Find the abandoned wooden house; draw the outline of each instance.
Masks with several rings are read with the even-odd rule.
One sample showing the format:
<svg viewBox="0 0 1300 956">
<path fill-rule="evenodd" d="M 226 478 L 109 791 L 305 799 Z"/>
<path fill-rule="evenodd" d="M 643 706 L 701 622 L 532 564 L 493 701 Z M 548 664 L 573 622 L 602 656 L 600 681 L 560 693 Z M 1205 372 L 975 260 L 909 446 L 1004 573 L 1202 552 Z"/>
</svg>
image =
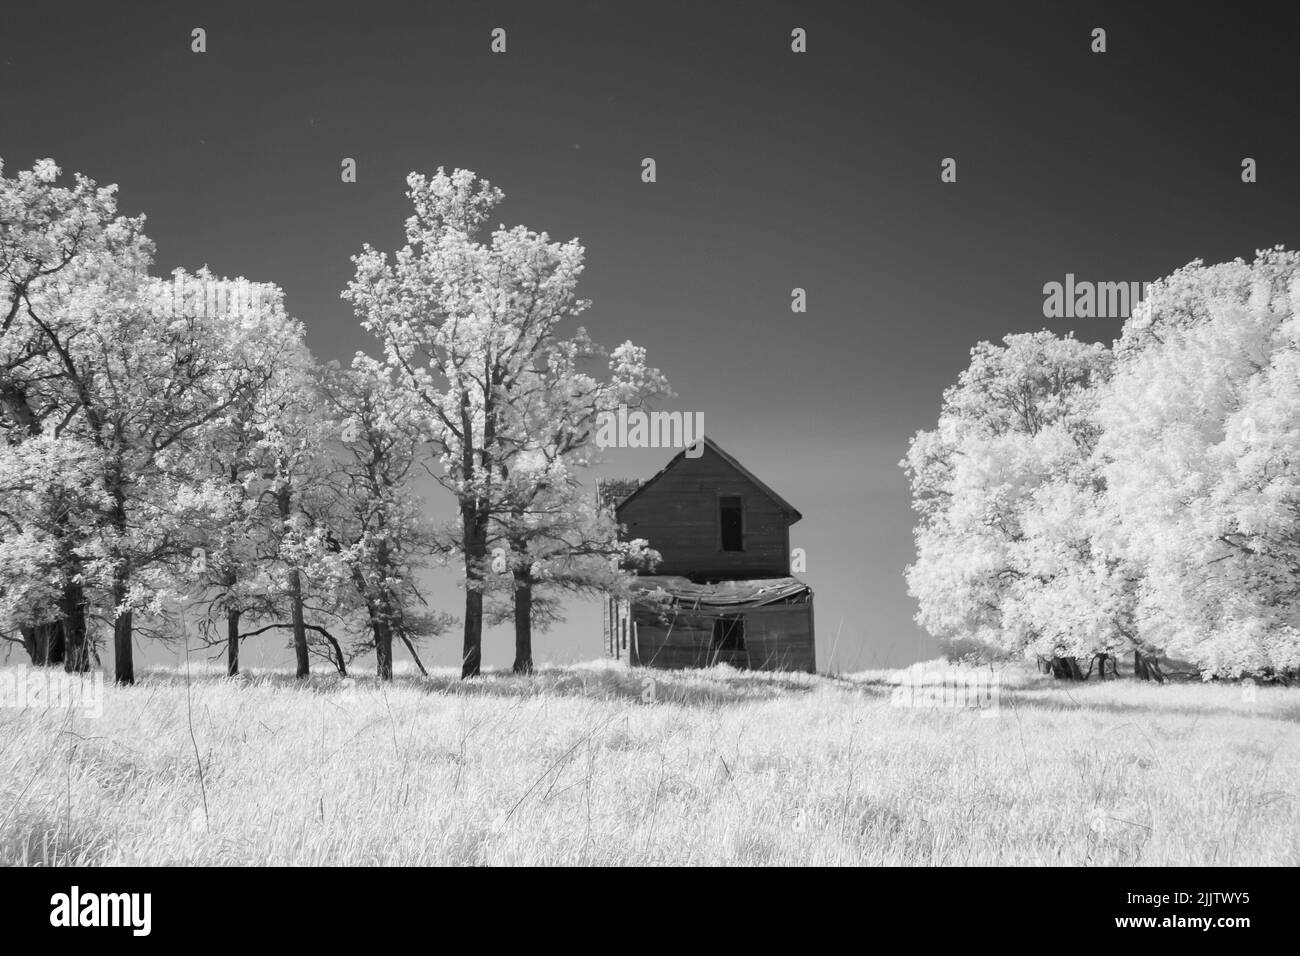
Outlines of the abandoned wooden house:
<svg viewBox="0 0 1300 956">
<path fill-rule="evenodd" d="M 608 599 L 604 624 L 607 654 L 634 665 L 673 668 L 707 666 L 722 663 L 748 669 L 815 671 L 813 591 L 791 575 L 789 528 L 802 517 L 796 509 L 706 436 L 702 453 L 693 458 L 680 451 L 659 473 L 645 482 L 617 479 L 599 482 L 597 492 L 602 505 L 612 508 L 628 539 L 644 538 L 663 558 L 653 574 L 638 576 L 632 600 Z"/>
</svg>

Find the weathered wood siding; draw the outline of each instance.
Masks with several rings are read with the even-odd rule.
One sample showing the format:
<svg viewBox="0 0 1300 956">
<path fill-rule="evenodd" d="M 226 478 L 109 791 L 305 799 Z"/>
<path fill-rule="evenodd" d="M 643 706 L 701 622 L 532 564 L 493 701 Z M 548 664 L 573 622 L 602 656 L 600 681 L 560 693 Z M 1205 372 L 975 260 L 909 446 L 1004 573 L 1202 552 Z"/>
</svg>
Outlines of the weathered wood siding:
<svg viewBox="0 0 1300 956">
<path fill-rule="evenodd" d="M 724 651 L 714 660 L 711 651 L 714 616 L 679 613 L 669 626 L 652 613 L 638 606 L 633 607 L 633 636 L 629 641 L 627 654 L 630 665 L 669 668 L 703 667 L 720 662 L 754 670 L 816 671 L 812 605 L 808 604 L 784 605 L 740 609 L 727 615 L 743 617 L 745 624 L 745 652 Z"/>
<path fill-rule="evenodd" d="M 751 669 L 815 672 L 815 663 L 812 606 L 811 602 L 805 605 L 777 605 L 751 609 L 745 612 L 746 630 L 745 640 Z"/>
<path fill-rule="evenodd" d="M 783 577 L 789 574 L 788 529 L 791 517 L 761 489 L 707 446 L 699 459 L 684 458 L 617 509 L 619 521 L 627 526 L 627 537 L 644 539 L 664 557 L 655 574 L 686 576 L 697 580 L 707 578 Z M 744 515 L 743 551 L 723 552 L 720 547 L 719 496 L 742 496 Z"/>
</svg>

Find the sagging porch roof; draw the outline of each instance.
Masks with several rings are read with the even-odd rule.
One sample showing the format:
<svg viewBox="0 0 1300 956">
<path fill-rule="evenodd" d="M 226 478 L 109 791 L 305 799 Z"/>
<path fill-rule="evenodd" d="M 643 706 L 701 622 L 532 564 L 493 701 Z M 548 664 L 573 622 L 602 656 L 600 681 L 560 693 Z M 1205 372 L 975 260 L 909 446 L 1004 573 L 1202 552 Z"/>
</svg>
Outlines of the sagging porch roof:
<svg viewBox="0 0 1300 956">
<path fill-rule="evenodd" d="M 741 580 L 729 580 L 708 584 L 698 584 L 685 577 L 646 575 L 637 578 L 633 586 L 635 591 L 648 595 L 656 591 L 664 591 L 679 607 L 702 608 L 735 608 L 754 607 L 783 602 L 791 598 L 811 593 L 809 586 L 793 577 Z"/>
</svg>

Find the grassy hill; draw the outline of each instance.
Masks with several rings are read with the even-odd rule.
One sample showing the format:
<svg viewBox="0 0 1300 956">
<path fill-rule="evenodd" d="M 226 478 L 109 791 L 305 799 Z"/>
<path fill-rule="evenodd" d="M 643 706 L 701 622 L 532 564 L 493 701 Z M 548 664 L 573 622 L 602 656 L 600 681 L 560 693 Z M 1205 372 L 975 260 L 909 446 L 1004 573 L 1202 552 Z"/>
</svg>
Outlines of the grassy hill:
<svg viewBox="0 0 1300 956">
<path fill-rule="evenodd" d="M 1213 684 L 1150 685 L 1124 680 L 1068 686 L 1020 671 L 999 671 L 994 707 L 900 706 L 899 675 L 883 672 L 834 677 L 705 671 L 652 673 L 601 663 L 543 670 L 530 679 L 496 674 L 465 685 L 450 672 L 400 677 L 387 688 L 368 678 L 315 677 L 305 687 L 276 672 L 230 681 L 209 670 L 149 672 L 134 689 L 104 688 L 102 717 L 78 709 L 0 706 L 0 864 L 981 864 L 1300 865 L 1300 689 Z"/>
</svg>

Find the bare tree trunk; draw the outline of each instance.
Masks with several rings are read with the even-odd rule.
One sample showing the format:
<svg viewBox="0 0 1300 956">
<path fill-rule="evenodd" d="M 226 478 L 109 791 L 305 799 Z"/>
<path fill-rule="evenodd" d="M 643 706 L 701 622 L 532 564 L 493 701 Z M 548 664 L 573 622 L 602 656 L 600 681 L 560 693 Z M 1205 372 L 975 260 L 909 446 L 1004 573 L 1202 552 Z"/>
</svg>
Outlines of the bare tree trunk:
<svg viewBox="0 0 1300 956">
<path fill-rule="evenodd" d="M 20 630 L 21 640 L 25 651 L 28 655 L 31 662 L 34 666 L 45 666 L 48 662 L 48 640 L 43 645 L 38 642 L 37 627 L 22 626 Z"/>
<path fill-rule="evenodd" d="M 353 578 L 356 589 L 365 601 L 373 637 L 376 656 L 377 675 L 380 680 L 392 681 L 392 656 L 393 630 L 392 622 L 396 619 L 389 596 L 381 591 L 381 595 L 377 600 L 371 596 L 364 575 L 359 568 L 353 568 Z M 388 569 L 384 551 L 381 547 L 378 562 L 381 573 L 386 573 Z"/>
<path fill-rule="evenodd" d="M 428 676 L 427 671 L 420 658 L 412 641 L 402 632 L 400 637 L 410 653 L 420 672 L 424 676 Z"/>
<path fill-rule="evenodd" d="M 291 614 L 293 641 L 296 659 L 296 677 L 302 679 L 310 676 L 310 667 L 303 607 L 301 576 L 300 571 L 295 567 L 288 572 L 288 594 L 291 605 Z M 291 502 L 289 484 L 283 481 L 277 493 L 278 508 L 283 527 L 287 529 L 291 513 Z"/>
<path fill-rule="evenodd" d="M 62 621 L 60 627 L 64 644 L 64 665 L 67 672 L 87 672 L 90 668 L 90 650 L 87 644 L 87 635 L 84 592 L 80 584 L 70 583 L 65 586 L 61 600 Z"/>
<path fill-rule="evenodd" d="M 377 545 L 375 557 L 377 567 L 381 573 L 378 599 L 372 603 L 368 600 L 374 625 L 377 673 L 380 681 L 391 681 L 393 677 L 393 641 L 394 621 L 399 620 L 394 607 L 398 602 L 389 589 L 387 582 L 397 571 L 391 567 L 391 557 L 386 540 L 381 538 Z M 381 529 L 384 525 L 382 513 L 379 518 Z M 358 575 L 364 582 L 364 577 L 358 570 Z"/>
<path fill-rule="evenodd" d="M 464 625 L 462 679 L 478 676 L 481 671 L 481 646 L 483 615 L 482 568 L 483 561 L 486 557 L 486 520 L 481 517 L 474 502 L 462 503 L 462 521 L 466 574 L 466 607 Z"/>
<path fill-rule="evenodd" d="M 135 683 L 133 660 L 133 612 L 128 610 L 118 615 L 114 622 L 115 678 L 116 683 L 122 685 L 131 685 Z"/>
<path fill-rule="evenodd" d="M 478 676 L 481 672 L 481 637 L 483 614 L 483 596 L 481 591 L 467 588 L 463 646 L 462 679 Z"/>
<path fill-rule="evenodd" d="M 336 639 L 327 631 L 323 628 L 317 627 L 312 627 L 328 641 L 332 650 L 328 655 L 331 661 L 335 666 L 337 671 L 341 677 L 347 677 L 348 675 L 344 654 L 341 647 Z"/>
<path fill-rule="evenodd" d="M 1059 657 L 1053 656 L 1049 663 L 1050 672 L 1055 679 L 1080 681 L 1084 679 L 1076 657 Z"/>
<path fill-rule="evenodd" d="M 114 642 L 115 682 L 120 685 L 134 685 L 133 648 L 132 644 L 133 628 L 132 612 L 128 610 L 117 612 L 114 622 Z M 115 572 L 112 590 L 112 597 L 115 608 L 120 608 L 126 599 L 128 584 L 125 568 L 120 568 Z"/>
<path fill-rule="evenodd" d="M 291 604 L 291 614 L 293 641 L 296 659 L 296 677 L 301 679 L 309 676 L 310 668 L 301 590 L 301 574 L 296 568 L 290 571 L 288 577 L 289 596 Z"/>
<path fill-rule="evenodd" d="M 1107 676 L 1107 665 L 1110 664 L 1112 677 L 1116 674 L 1113 658 L 1106 652 L 1094 654 L 1094 664 L 1097 668 L 1099 680 L 1105 680 Z M 1090 672 L 1092 668 L 1090 665 Z"/>
<path fill-rule="evenodd" d="M 1165 678 L 1157 660 L 1154 656 L 1144 654 L 1139 650 L 1134 649 L 1134 674 L 1138 679 L 1147 680 L 1154 680 L 1160 683 L 1164 682 Z"/>
<path fill-rule="evenodd" d="M 519 674 L 532 674 L 534 667 L 532 657 L 531 630 L 532 586 L 529 569 L 525 568 L 515 569 L 514 613 L 516 654 L 512 672 Z"/>
<path fill-rule="evenodd" d="M 388 621 L 375 616 L 372 622 L 372 627 L 374 632 L 377 668 L 377 676 L 382 681 L 391 681 L 393 677 L 392 638 L 392 630 Z"/>
<path fill-rule="evenodd" d="M 239 627 L 242 614 L 240 609 L 227 604 L 226 612 L 227 632 L 227 677 L 233 677 L 239 674 Z M 232 567 L 223 575 L 222 584 L 226 591 L 226 600 L 231 601 L 231 594 L 236 585 L 238 580 L 236 571 Z"/>
<path fill-rule="evenodd" d="M 65 657 L 65 641 L 62 623 L 58 621 L 52 621 L 39 626 L 38 632 L 43 631 L 43 663 L 50 665 L 60 665 L 64 663 Z"/>
<path fill-rule="evenodd" d="M 120 685 L 134 685 L 133 646 L 133 617 L 130 610 L 115 611 L 114 637 L 115 682 Z M 114 528 L 123 536 L 127 530 L 127 520 L 123 479 L 120 467 L 115 467 L 109 473 L 109 485 L 113 489 L 114 503 L 112 516 Z M 115 609 L 120 608 L 127 598 L 130 571 L 127 565 L 120 560 L 114 571 L 112 594 Z"/>
<path fill-rule="evenodd" d="M 23 643 L 33 666 L 55 666 L 64 664 L 64 642 L 62 624 L 58 620 L 20 629 Z"/>
<path fill-rule="evenodd" d="M 479 498 L 461 499 L 462 534 L 467 575 L 462 668 L 462 679 L 478 676 L 481 670 L 481 648 L 483 617 L 483 567 L 487 554 L 487 536 L 490 517 L 490 502 Z M 468 480 L 485 476 L 490 487 L 492 471 L 491 452 L 495 443 L 496 421 L 490 387 L 497 383 L 488 375 L 489 393 L 484 396 L 483 444 L 477 454 L 468 440 L 461 449 L 463 477 Z M 473 436 L 469 394 L 463 389 L 460 394 L 460 413 L 464 436 Z"/>
<path fill-rule="evenodd" d="M 232 677 L 239 674 L 239 628 L 241 613 L 238 609 L 227 609 L 227 676 Z"/>
</svg>

